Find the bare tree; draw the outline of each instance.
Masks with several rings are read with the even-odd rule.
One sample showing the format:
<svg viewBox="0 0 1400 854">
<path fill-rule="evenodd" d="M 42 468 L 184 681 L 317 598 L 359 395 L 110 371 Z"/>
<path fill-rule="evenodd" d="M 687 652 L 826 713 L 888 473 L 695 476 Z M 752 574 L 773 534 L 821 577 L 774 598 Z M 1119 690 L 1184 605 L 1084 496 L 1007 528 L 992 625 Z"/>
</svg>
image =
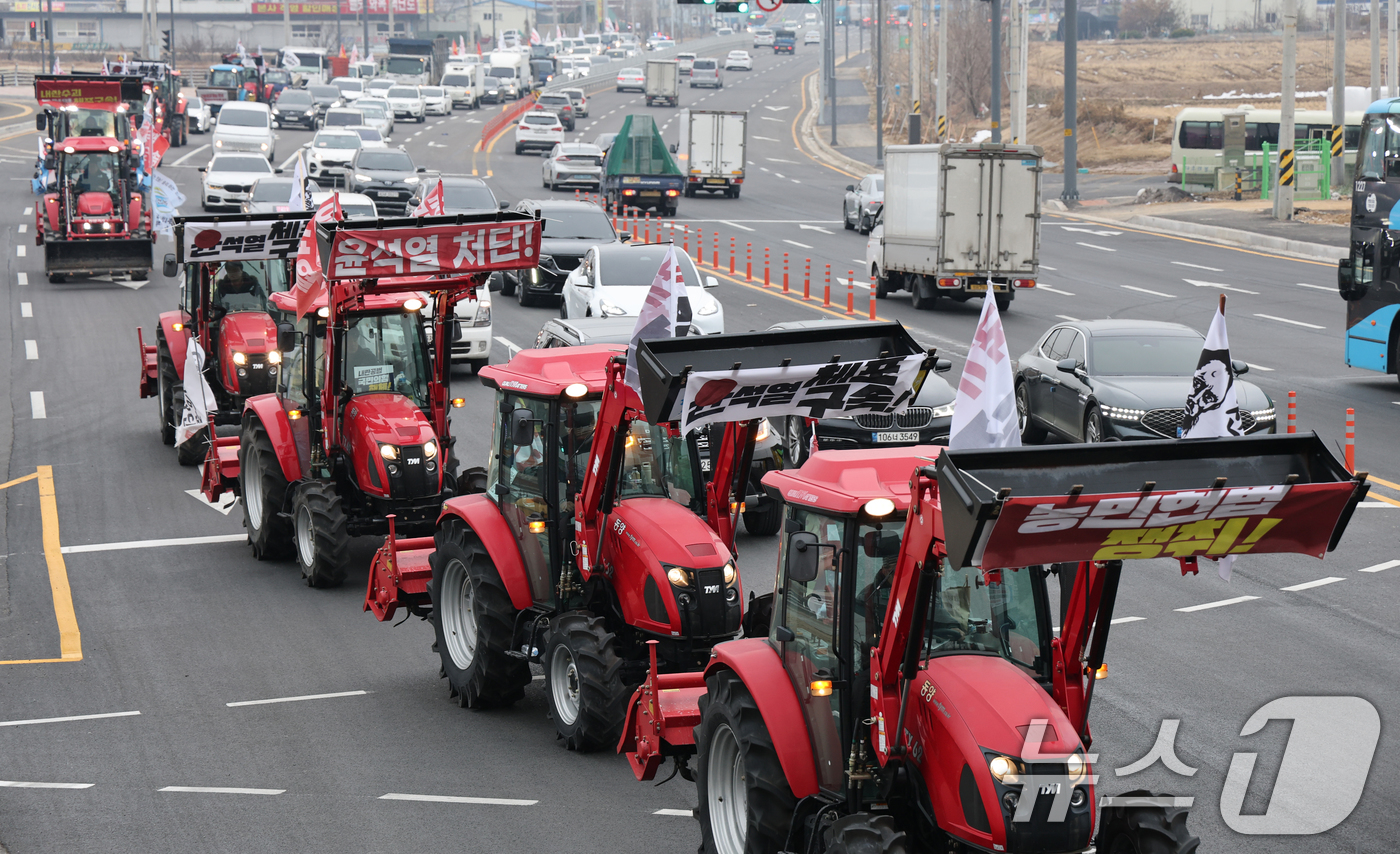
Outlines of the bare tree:
<svg viewBox="0 0 1400 854">
<path fill-rule="evenodd" d="M 1182 17 L 1181 11 L 1174 0 L 1126 0 L 1122 4 L 1119 19 L 1119 31 L 1137 31 L 1153 37 L 1169 34 L 1180 25 Z"/>
<path fill-rule="evenodd" d="M 971 0 L 957 0 L 948 4 L 948 41 L 949 111 L 955 114 L 978 116 L 989 103 L 991 86 L 991 37 L 990 4 Z"/>
</svg>

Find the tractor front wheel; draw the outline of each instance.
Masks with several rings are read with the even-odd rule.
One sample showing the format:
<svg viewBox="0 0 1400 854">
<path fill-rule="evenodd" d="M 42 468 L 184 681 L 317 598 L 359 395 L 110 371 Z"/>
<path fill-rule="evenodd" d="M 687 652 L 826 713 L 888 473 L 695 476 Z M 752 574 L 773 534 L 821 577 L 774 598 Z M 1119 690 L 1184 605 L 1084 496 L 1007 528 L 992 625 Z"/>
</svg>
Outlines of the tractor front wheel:
<svg viewBox="0 0 1400 854">
<path fill-rule="evenodd" d="M 289 486 L 268 435 L 260 423 L 253 421 L 243 429 L 239 449 L 240 481 L 244 514 L 244 525 L 255 557 L 259 560 L 279 559 L 287 556 L 291 550 L 291 526 L 281 514 Z"/>
<path fill-rule="evenodd" d="M 347 520 L 339 497 L 333 484 L 323 481 L 312 480 L 299 483 L 293 497 L 293 518 L 297 563 L 308 586 L 315 588 L 328 588 L 340 585 L 346 577 L 348 558 L 348 534 L 346 528 Z"/>
<path fill-rule="evenodd" d="M 1186 827 L 1188 809 L 1180 807 L 1126 806 L 1104 808 L 1101 815 L 1096 849 L 1104 854 L 1195 854 L 1199 845 L 1199 839 L 1189 833 Z M 1145 791 L 1127 792 L 1123 797 L 1153 797 L 1152 793 Z"/>
<path fill-rule="evenodd" d="M 449 680 L 450 694 L 465 708 L 506 707 L 524 697 L 524 687 L 533 680 L 526 659 L 512 656 L 516 611 L 495 565 L 482 543 L 466 525 L 456 518 L 447 520 L 435 535 L 435 550 L 430 560 L 433 575 L 430 590 L 433 606 L 432 618 L 444 676 Z"/>
<path fill-rule="evenodd" d="M 157 391 L 160 435 L 164 445 L 174 446 L 176 435 L 173 407 L 173 394 L 172 383 L 174 376 L 174 368 L 167 348 L 163 345 L 158 348 L 157 383 Z"/>
<path fill-rule="evenodd" d="M 554 619 L 547 646 L 545 662 L 545 679 L 557 732 L 567 748 L 584 752 L 614 747 L 620 738 L 631 691 L 621 678 L 622 660 L 617 656 L 614 646 L 614 634 L 608 631 L 602 618 L 583 612 L 571 612 Z"/>
<path fill-rule="evenodd" d="M 701 824 L 704 854 L 773 854 L 784 846 L 797 801 L 789 786 L 766 725 L 749 690 L 734 672 L 722 669 L 706 679 L 707 691 L 699 700 L 701 719 L 696 735 L 698 753 L 697 782 L 699 804 L 696 814 Z"/>
<path fill-rule="evenodd" d="M 898 829 L 892 817 L 887 815 L 872 815 L 868 813 L 858 813 L 838 819 L 824 833 L 826 854 L 906 854 L 910 849 L 906 834 Z"/>
</svg>

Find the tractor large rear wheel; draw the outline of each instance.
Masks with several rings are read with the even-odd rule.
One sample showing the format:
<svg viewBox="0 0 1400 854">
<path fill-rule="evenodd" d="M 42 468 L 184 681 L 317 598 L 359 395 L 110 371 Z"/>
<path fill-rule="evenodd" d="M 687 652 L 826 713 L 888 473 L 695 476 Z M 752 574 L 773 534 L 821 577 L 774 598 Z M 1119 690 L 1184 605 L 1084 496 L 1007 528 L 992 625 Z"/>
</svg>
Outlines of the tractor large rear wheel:
<svg viewBox="0 0 1400 854">
<path fill-rule="evenodd" d="M 162 346 L 158 348 L 157 382 L 157 395 L 160 435 L 164 445 L 174 446 L 176 435 L 173 406 L 173 396 L 174 368 L 167 348 Z"/>
<path fill-rule="evenodd" d="M 1187 808 L 1144 806 L 1122 807 L 1104 807 L 1101 816 L 1096 849 L 1103 854 L 1195 854 L 1200 840 L 1186 829 Z M 1145 791 L 1132 791 L 1120 797 L 1153 797 L 1152 793 Z"/>
<path fill-rule="evenodd" d="M 310 479 L 299 484 L 293 496 L 293 518 L 296 560 L 307 585 L 314 588 L 326 588 L 338 586 L 345 580 L 348 566 L 349 538 L 346 528 L 347 520 L 339 497 L 332 483 Z"/>
<path fill-rule="evenodd" d="M 701 823 L 704 854 L 774 854 L 784 845 L 797 801 L 789 786 L 766 725 L 750 692 L 735 673 L 723 670 L 706 679 L 707 691 L 700 699 L 701 722 L 696 732 L 698 755 L 697 781 L 699 804 L 696 814 Z"/>
<path fill-rule="evenodd" d="M 244 514 L 244 524 L 253 553 L 258 560 L 280 559 L 289 556 L 292 549 L 291 527 L 287 519 L 280 515 L 289 487 L 266 431 L 258 422 L 253 421 L 243 429 L 239 449 L 240 481 Z"/>
<path fill-rule="evenodd" d="M 621 678 L 622 660 L 617 656 L 614 645 L 615 635 L 607 630 L 603 620 L 586 612 L 570 612 L 557 617 L 553 622 L 545 656 L 545 679 L 557 732 L 567 748 L 584 752 L 615 747 L 621 735 L 631 691 Z"/>
<path fill-rule="evenodd" d="M 858 813 L 838 819 L 824 833 L 826 854 L 906 854 L 910 849 L 906 834 L 898 829 L 893 818 L 888 815 L 874 815 L 867 813 Z"/>
<path fill-rule="evenodd" d="M 431 558 L 432 576 L 433 623 L 444 675 L 449 681 L 450 693 L 465 708 L 505 707 L 521 699 L 532 678 L 526 659 L 511 657 L 516 611 L 488 551 L 461 520 L 449 519 L 435 534 L 435 551 Z"/>
</svg>

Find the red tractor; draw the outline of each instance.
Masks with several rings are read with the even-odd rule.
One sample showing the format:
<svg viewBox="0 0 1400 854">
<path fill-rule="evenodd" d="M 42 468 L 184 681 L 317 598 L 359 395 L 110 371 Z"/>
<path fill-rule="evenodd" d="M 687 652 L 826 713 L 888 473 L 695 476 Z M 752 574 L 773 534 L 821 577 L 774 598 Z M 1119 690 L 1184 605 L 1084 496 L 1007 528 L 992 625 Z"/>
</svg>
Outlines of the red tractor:
<svg viewBox="0 0 1400 854">
<path fill-rule="evenodd" d="M 519 214 L 503 212 L 493 214 L 319 223 L 315 234 L 329 289 L 295 325 L 280 328 L 279 349 L 286 354 L 277 392 L 249 397 L 244 404 L 239 435 L 214 439 L 204 464 L 203 492 L 212 502 L 231 489 L 241 494 L 249 543 L 259 560 L 293 555 L 309 586 L 337 586 L 346 576 L 350 536 L 387 534 L 393 525 L 414 534 L 431 532 L 444 500 L 456 493 L 447 412 L 462 401 L 449 401 L 451 327 L 457 302 L 474 299 L 493 271 L 533 266 L 539 250 L 540 221 Z M 273 293 L 273 306 L 296 314 L 294 292 Z M 431 321 L 423 314 L 431 299 Z"/>
<path fill-rule="evenodd" d="M 770 625 L 758 636 L 719 644 L 702 674 L 652 672 L 634 697 L 620 751 L 626 752 L 639 779 L 650 780 L 668 756 L 697 784 L 704 853 L 992 851 L 1023 854 L 1099 851 L 1115 854 L 1190 854 L 1198 845 L 1174 800 L 1139 791 L 1104 800 L 1097 820 L 1088 710 L 1104 655 L 1124 560 L 1166 556 L 1194 573 L 1199 557 L 1287 552 L 1321 556 L 1339 541 L 1354 508 L 1366 494 L 1366 474 L 1348 474 L 1314 434 L 969 451 L 929 447 L 817 452 L 799 469 L 770 472 L 764 486 L 789 502 Z M 1055 635 L 1046 577 L 1059 575 L 1061 634 Z"/>
<path fill-rule="evenodd" d="M 141 359 L 140 397 L 157 397 L 160 434 L 164 444 L 173 445 L 184 404 L 188 341 L 197 339 L 207 358 L 204 372 L 217 404 L 209 419 L 214 426 L 239 425 L 247 398 L 273 392 L 277 385 L 284 355 L 278 348 L 278 326 L 273 316 L 272 296 L 290 288 L 292 262 L 312 212 L 175 218 L 175 254 L 166 254 L 163 266 L 166 277 L 181 276 L 177 308 L 160 314 L 153 344 L 145 344 L 141 329 L 137 330 Z M 181 465 L 198 465 L 205 458 L 210 438 L 207 430 L 175 447 Z"/>
<path fill-rule="evenodd" d="M 646 674 L 650 640 L 668 672 L 703 668 L 715 643 L 735 637 L 745 617 L 733 538 L 761 417 L 822 406 L 841 412 L 848 401 L 888 410 L 909 401 L 853 381 L 862 360 L 902 364 L 901 381 L 916 390 L 931 359 L 898 323 L 643 341 L 637 347 L 641 394 L 625 383 L 625 348 L 607 345 L 523 351 L 508 363 L 482 369 L 482 381 L 498 390 L 491 456 L 474 493 L 446 502 L 434 538 L 385 542 L 372 568 L 364 609 L 387 621 L 399 606 L 432 618 L 444 676 L 462 707 L 507 706 L 522 697 L 532 662 L 542 664 L 557 733 L 569 749 L 588 750 L 614 746 L 622 730 L 627 699 Z M 784 375 L 787 388 L 765 404 L 760 396 L 725 409 L 725 435 L 714 455 L 708 485 L 701 474 L 692 432 L 681 427 L 682 413 L 692 412 L 683 396 L 686 378 L 721 372 L 697 401 L 711 410 L 727 405 L 750 369 Z"/>
<path fill-rule="evenodd" d="M 182 81 L 180 73 L 165 62 L 145 60 L 130 60 L 124 65 L 126 73 L 142 76 L 150 98 L 154 100 L 153 112 L 159 133 L 165 136 L 172 147 L 182 147 L 188 140 L 188 130 L 185 98 L 182 92 Z"/>
</svg>

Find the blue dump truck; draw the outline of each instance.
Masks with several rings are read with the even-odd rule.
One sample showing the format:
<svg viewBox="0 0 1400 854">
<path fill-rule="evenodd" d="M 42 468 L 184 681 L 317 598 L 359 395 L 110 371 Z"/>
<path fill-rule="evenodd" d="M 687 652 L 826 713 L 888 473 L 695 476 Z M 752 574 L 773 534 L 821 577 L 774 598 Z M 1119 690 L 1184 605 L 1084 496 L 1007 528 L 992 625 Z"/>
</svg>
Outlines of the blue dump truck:
<svg viewBox="0 0 1400 854">
<path fill-rule="evenodd" d="M 775 29 L 773 48 L 775 54 L 785 52 L 791 54 L 795 52 L 797 36 L 795 31 L 790 29 Z"/>
<path fill-rule="evenodd" d="M 620 130 L 608 151 L 603 182 L 603 193 L 610 209 L 616 212 L 630 208 L 655 211 L 658 215 L 675 216 L 686 179 L 652 118 L 645 115 L 628 115 L 624 119 Z"/>
</svg>

